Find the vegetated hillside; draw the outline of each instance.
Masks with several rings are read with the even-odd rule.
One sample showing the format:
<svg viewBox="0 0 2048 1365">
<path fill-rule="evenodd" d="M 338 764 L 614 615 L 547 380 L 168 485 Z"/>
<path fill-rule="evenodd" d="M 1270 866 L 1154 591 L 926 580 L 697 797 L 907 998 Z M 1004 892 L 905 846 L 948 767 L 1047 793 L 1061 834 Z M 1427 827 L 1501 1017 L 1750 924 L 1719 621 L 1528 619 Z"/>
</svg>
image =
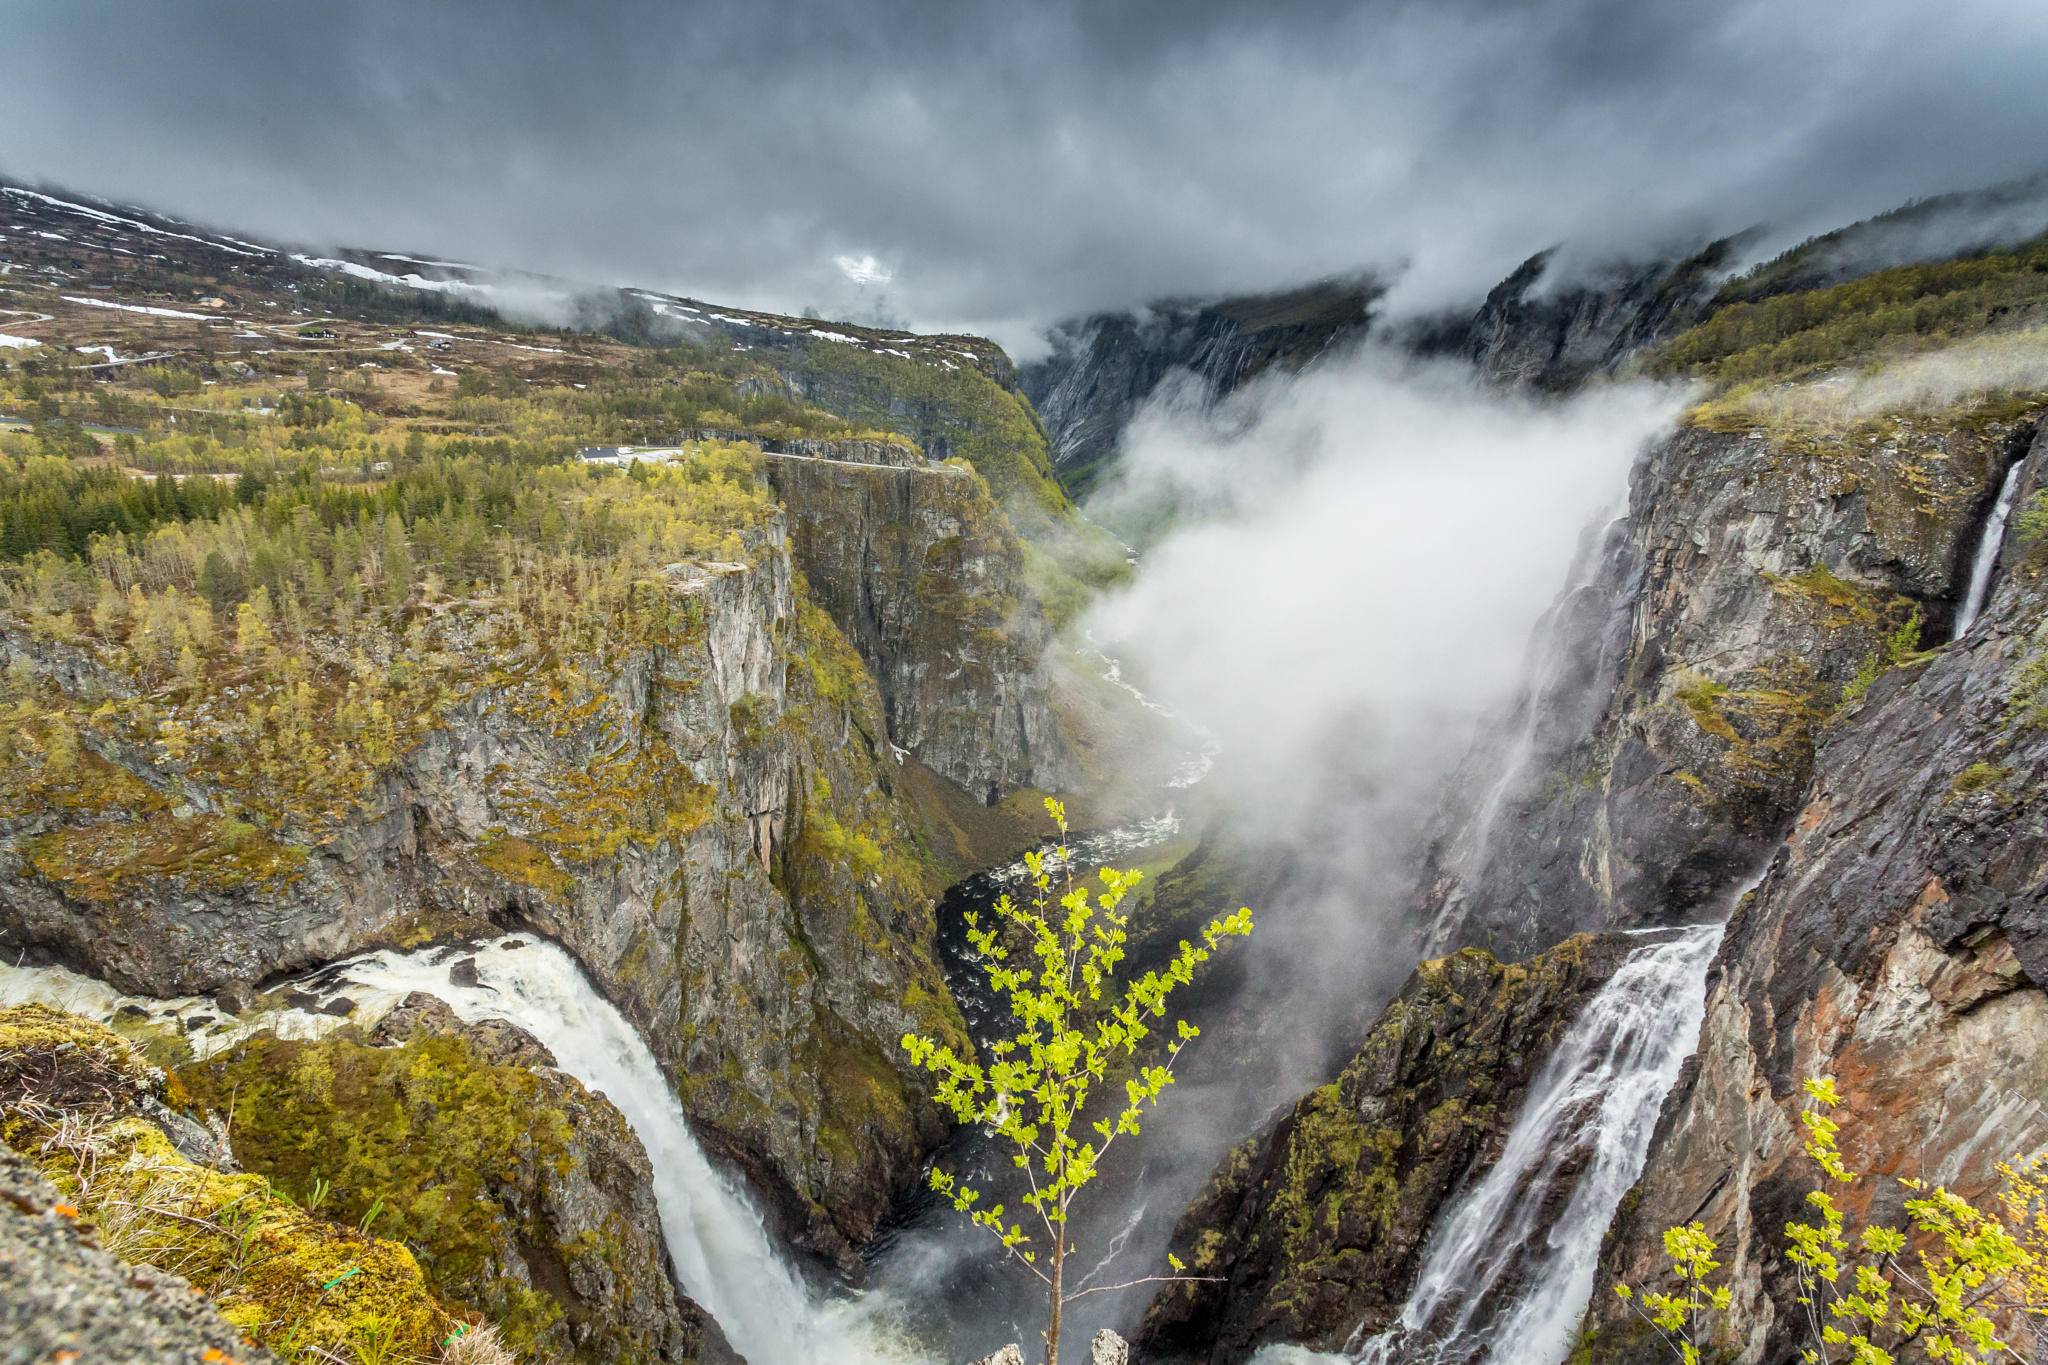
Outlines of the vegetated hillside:
<svg viewBox="0 0 2048 1365">
<path fill-rule="evenodd" d="M 933 896 L 948 881 L 1039 837 L 1036 793 L 1084 783 L 1072 736 L 1098 737 L 1105 693 L 1058 684 L 1034 576 L 1072 602 L 1088 592 L 1090 533 L 1044 474 L 1043 440 L 997 349 L 970 338 L 923 339 L 750 314 L 647 338 L 509 325 L 467 292 L 407 286 L 156 218 L 9 191 L 0 200 L 0 676 L 0 939 L 11 957 L 56 958 L 133 991 L 225 993 L 378 944 L 410 947 L 514 924 L 557 938 L 646 1036 L 706 1143 L 745 1173 L 778 1230 L 824 1265 L 857 1276 L 857 1251 L 944 1129 L 895 1045 L 906 1031 L 957 1038 L 959 1019 L 934 958 Z M 584 445 L 662 447 L 611 464 L 578 458 Z M 824 534 L 858 520 L 864 542 L 835 548 Z M 584 1311 L 533 1272 L 564 1313 Z"/>
</svg>

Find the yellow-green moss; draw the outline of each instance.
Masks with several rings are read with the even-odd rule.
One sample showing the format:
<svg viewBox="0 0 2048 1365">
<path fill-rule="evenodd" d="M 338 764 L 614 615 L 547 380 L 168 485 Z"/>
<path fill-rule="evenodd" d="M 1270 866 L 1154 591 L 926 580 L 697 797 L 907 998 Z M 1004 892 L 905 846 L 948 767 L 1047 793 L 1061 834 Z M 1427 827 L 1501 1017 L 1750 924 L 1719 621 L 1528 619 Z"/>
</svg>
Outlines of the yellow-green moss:
<svg viewBox="0 0 2048 1365">
<path fill-rule="evenodd" d="M 540 1210 L 539 1171 L 572 1169 L 575 1134 L 558 1092 L 526 1068 L 488 1065 L 459 1037 L 416 1037 L 399 1048 L 373 1048 L 339 1035 L 310 1043 L 260 1038 L 185 1074 L 199 1102 L 225 1110 L 232 1102 L 236 1148 L 243 1161 L 304 1199 L 326 1181 L 331 1209 L 352 1222 L 377 1210 L 376 1229 L 411 1244 L 436 1292 L 489 1313 L 510 1346 L 527 1351 L 564 1316 L 565 1305 L 503 1273 L 528 1248 L 568 1265 L 617 1254 L 599 1239 L 553 1247 Z M 601 1329 L 588 1344 L 606 1343 L 622 1362 L 638 1358 L 631 1343 Z"/>
</svg>

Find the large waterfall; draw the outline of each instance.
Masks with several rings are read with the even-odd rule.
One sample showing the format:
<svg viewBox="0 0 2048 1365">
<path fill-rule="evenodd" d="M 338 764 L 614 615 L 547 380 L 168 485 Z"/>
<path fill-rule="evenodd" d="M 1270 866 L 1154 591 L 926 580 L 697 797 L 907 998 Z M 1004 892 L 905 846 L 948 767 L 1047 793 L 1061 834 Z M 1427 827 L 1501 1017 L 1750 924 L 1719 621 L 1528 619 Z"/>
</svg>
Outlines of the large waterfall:
<svg viewBox="0 0 2048 1365">
<path fill-rule="evenodd" d="M 1723 932 L 1715 924 L 1663 932 L 1633 952 L 1582 1010 L 1539 1073 L 1499 1160 L 1440 1222 L 1396 1326 L 1377 1337 L 1352 1343 L 1353 1359 L 1376 1365 L 1421 1361 L 1431 1365 L 1556 1365 L 1564 1359 L 1589 1296 L 1602 1237 L 1622 1197 L 1639 1176 L 1661 1104 L 1698 1037 L 1704 1009 L 1705 971 Z M 1273 1349 L 1261 1357 L 1265 1365 L 1314 1357 Z M 1560 1208 L 1557 1195 L 1568 1182 L 1571 1190 Z"/>
</svg>

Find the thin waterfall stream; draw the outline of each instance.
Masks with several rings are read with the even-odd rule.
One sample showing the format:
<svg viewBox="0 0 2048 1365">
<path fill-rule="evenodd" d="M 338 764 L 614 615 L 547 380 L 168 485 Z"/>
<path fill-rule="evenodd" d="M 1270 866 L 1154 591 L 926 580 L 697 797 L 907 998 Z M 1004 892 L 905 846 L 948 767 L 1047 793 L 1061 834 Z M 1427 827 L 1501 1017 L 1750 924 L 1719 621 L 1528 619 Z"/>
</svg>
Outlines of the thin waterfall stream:
<svg viewBox="0 0 2048 1365">
<path fill-rule="evenodd" d="M 2002 484 L 1973 560 L 1970 578 L 1964 602 L 1957 615 L 1952 637 L 1960 638 L 1973 626 L 1985 603 L 1999 560 L 2005 532 L 2016 498 L 2017 489 L 2025 462 L 2021 460 L 2010 468 Z"/>
</svg>

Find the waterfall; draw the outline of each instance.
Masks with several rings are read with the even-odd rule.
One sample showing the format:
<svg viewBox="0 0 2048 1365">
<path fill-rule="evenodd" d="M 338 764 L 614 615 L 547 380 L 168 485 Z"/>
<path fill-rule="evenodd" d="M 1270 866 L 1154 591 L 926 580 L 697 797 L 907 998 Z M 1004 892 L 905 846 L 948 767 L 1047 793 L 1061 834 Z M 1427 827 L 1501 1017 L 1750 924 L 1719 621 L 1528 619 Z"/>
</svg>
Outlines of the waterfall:
<svg viewBox="0 0 2048 1365">
<path fill-rule="evenodd" d="M 397 997 L 421 990 L 443 999 L 465 1021 L 501 1016 L 526 1029 L 554 1053 L 560 1068 L 609 1098 L 631 1125 L 649 1155 L 664 1234 L 685 1291 L 711 1315 L 736 1351 L 752 1365 L 806 1365 L 824 1359 L 854 1365 L 896 1365 L 919 1358 L 905 1344 L 890 1340 L 884 1306 L 869 1300 L 822 1300 L 810 1294 L 778 1252 L 760 1217 L 739 1190 L 709 1163 L 652 1053 L 635 1029 L 593 989 L 573 959 L 553 944 L 516 938 L 496 940 L 475 949 L 480 984 L 465 988 L 450 984 L 445 955 L 378 953 L 339 964 L 346 981 Z"/>
<path fill-rule="evenodd" d="M 715 1169 L 704 1154 L 650 1049 L 634 1028 L 595 991 L 572 958 L 552 943 L 514 935 L 474 947 L 480 984 L 462 987 L 449 980 L 450 949 L 371 953 L 323 968 L 307 981 L 323 995 L 345 995 L 359 1004 L 351 1023 L 375 1019 L 411 992 L 422 991 L 444 1000 L 463 1020 L 506 1017 L 552 1050 L 560 1069 L 610 1098 L 648 1151 L 664 1238 L 684 1289 L 714 1319 L 734 1349 L 752 1365 L 807 1365 L 824 1360 L 851 1365 L 919 1365 L 929 1359 L 890 1324 L 890 1304 L 878 1296 L 832 1299 L 811 1294 L 778 1252 L 760 1216 L 738 1188 Z M 160 1015 L 168 1003 L 121 996 L 103 984 L 57 968 L 0 968 L 0 1004 L 31 998 L 107 1019 L 128 1003 Z M 342 1018 L 295 1011 L 307 1026 L 290 1032 L 302 1037 L 341 1025 Z M 277 1013 L 253 1013 L 234 1031 L 239 1035 L 279 1021 Z M 204 1005 L 193 1000 L 177 1005 L 188 1012 Z"/>
<path fill-rule="evenodd" d="M 2014 464 L 2005 477 L 1989 518 L 1972 564 L 1970 579 L 1964 602 L 1957 616 L 1952 638 L 1960 638 L 1972 627 L 1985 602 L 2000 555 L 2005 531 L 2015 499 L 2025 461 Z"/>
<path fill-rule="evenodd" d="M 1581 1011 L 1536 1078 L 1497 1163 L 1439 1224 L 1396 1326 L 1355 1346 L 1355 1359 L 1377 1365 L 1398 1361 L 1446 1365 L 1557 1365 L 1566 1355 L 1591 1290 L 1601 1240 L 1623 1195 L 1639 1177 L 1662 1102 L 1696 1043 L 1704 1012 L 1705 972 L 1721 936 L 1721 925 L 1685 928 L 1635 950 Z M 1571 1192 L 1560 1210 L 1554 1201 L 1567 1181 Z"/>
</svg>

